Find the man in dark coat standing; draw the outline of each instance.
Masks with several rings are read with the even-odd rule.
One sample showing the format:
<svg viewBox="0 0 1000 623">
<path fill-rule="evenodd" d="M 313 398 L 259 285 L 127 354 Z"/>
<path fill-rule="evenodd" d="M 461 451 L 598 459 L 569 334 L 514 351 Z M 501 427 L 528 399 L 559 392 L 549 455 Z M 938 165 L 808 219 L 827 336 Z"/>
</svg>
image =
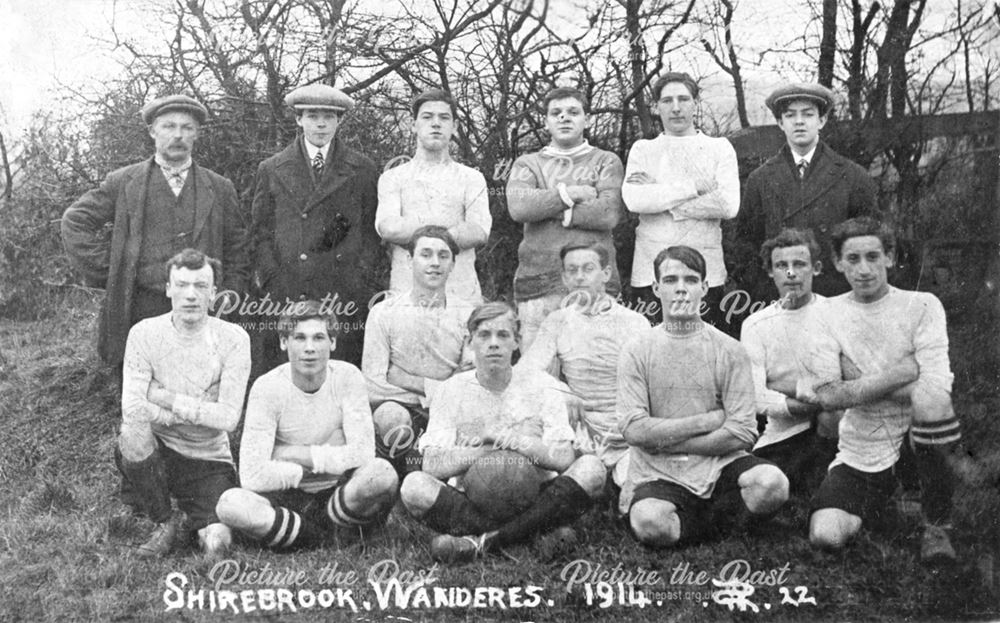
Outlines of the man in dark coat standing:
<svg viewBox="0 0 1000 623">
<path fill-rule="evenodd" d="M 370 299 L 380 289 L 374 281 L 374 272 L 383 247 L 373 224 L 377 205 L 377 170 L 372 160 L 347 146 L 336 133 L 343 115 L 353 107 L 353 100 L 341 91 L 328 85 L 314 84 L 295 89 L 286 96 L 285 103 L 294 110 L 303 133 L 284 150 L 259 164 L 253 203 L 254 277 L 261 297 L 247 325 L 253 337 L 254 378 L 284 361 L 273 324 L 290 303 L 307 299 L 317 300 L 341 322 L 334 356 L 360 366 L 363 343 L 363 332 Z"/>
<path fill-rule="evenodd" d="M 779 152 L 750 174 L 743 193 L 737 226 L 740 240 L 759 248 L 765 239 L 775 237 L 782 228 L 811 229 L 820 243 L 824 258 L 822 272 L 814 277 L 813 291 L 824 296 L 833 296 L 850 290 L 847 282 L 834 270 L 830 259 L 829 230 L 836 224 L 853 217 L 875 215 L 876 209 L 875 184 L 864 168 L 835 152 L 819 138 L 819 133 L 826 123 L 834 101 L 834 93 L 820 84 L 789 84 L 776 89 L 765 101 L 786 137 L 786 144 Z"/>
<path fill-rule="evenodd" d="M 242 294 L 246 289 L 249 260 L 244 219 L 231 181 L 192 161 L 192 151 L 208 112 L 200 102 L 183 95 L 172 95 L 152 100 L 140 111 L 155 145 L 154 157 L 111 172 L 99 187 L 88 192 L 66 210 L 60 223 L 64 247 L 88 285 L 107 289 L 99 320 L 98 353 L 110 365 L 121 367 L 128 330 L 138 321 L 171 311 L 171 302 L 164 292 L 168 279 L 166 261 L 184 248 L 193 248 L 221 260 L 226 269 L 219 290 Z"/>
</svg>

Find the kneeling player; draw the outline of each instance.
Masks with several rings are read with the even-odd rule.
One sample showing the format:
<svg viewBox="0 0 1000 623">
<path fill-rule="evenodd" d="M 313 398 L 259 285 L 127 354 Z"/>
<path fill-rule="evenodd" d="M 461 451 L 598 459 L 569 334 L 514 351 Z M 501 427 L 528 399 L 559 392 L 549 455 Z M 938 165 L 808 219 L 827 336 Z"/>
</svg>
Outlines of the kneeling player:
<svg viewBox="0 0 1000 623">
<path fill-rule="evenodd" d="M 452 377 L 441 384 L 432 403 L 429 424 L 421 445 L 424 454 L 423 471 L 408 474 L 401 488 L 401 499 L 411 514 L 440 534 L 431 543 L 432 557 L 443 562 L 469 561 L 490 550 L 529 539 L 535 535 L 568 524 L 586 511 L 603 490 L 606 471 L 598 457 L 589 455 L 576 459 L 572 445 L 574 434 L 568 422 L 563 398 L 550 382 L 533 371 L 512 369 L 511 358 L 519 343 L 519 322 L 513 310 L 506 303 L 488 303 L 475 309 L 467 322 L 477 368 Z M 475 461 L 499 448 L 513 450 L 531 461 L 551 478 L 523 512 L 504 522 L 482 511 L 460 490 L 448 482 L 461 485 L 461 478 Z"/>
<path fill-rule="evenodd" d="M 240 453 L 240 475 L 243 488 L 230 489 L 221 496 L 216 511 L 223 522 L 258 539 L 268 547 L 279 549 L 314 544 L 327 529 L 365 526 L 385 519 L 396 497 L 397 477 L 390 463 L 375 457 L 374 429 L 363 375 L 352 364 L 329 359 L 336 342 L 336 318 L 323 312 L 318 301 L 301 302 L 279 320 L 280 344 L 290 360 L 258 378 L 250 391 Z"/>
<path fill-rule="evenodd" d="M 742 325 L 741 342 L 750 356 L 756 393 L 757 413 L 767 416 L 766 428 L 754 447 L 754 455 L 773 462 L 790 478 L 792 492 L 814 491 L 836 453 L 837 424 L 840 412 L 827 413 L 818 405 L 795 399 L 797 382 L 808 375 L 813 318 L 825 297 L 812 292 L 813 278 L 821 269 L 819 244 L 810 230 L 784 229 L 775 237 L 764 242 L 761 252 L 764 267 L 773 280 L 780 297 L 778 302 L 752 314 Z"/>
<path fill-rule="evenodd" d="M 707 290 L 705 260 L 698 251 L 686 246 L 672 246 L 660 252 L 655 259 L 653 291 L 662 303 L 664 323 L 626 345 L 620 357 L 617 406 L 623 435 L 631 447 L 629 473 L 620 501 L 620 510 L 628 515 L 632 530 L 640 541 L 652 547 L 665 547 L 702 538 L 726 523 L 773 514 L 788 498 L 788 479 L 775 465 L 747 453 L 756 436 L 754 395 L 749 356 L 738 342 L 701 320 L 698 309 Z"/>
<path fill-rule="evenodd" d="M 831 299 L 821 313 L 822 327 L 812 360 L 816 379 L 800 384 L 799 399 L 817 402 L 827 409 L 846 409 L 840 428 L 839 452 L 814 501 L 809 530 L 813 545 L 838 550 L 857 534 L 864 523 L 877 522 L 884 513 L 897 484 L 893 472 L 908 430 L 922 489 L 922 504 L 926 519 L 920 556 L 925 561 L 953 560 L 955 556 L 949 537 L 953 475 L 950 457 L 960 438 L 959 423 L 953 411 L 950 395 L 953 376 L 950 370 L 945 312 L 939 300 L 929 293 L 898 290 L 888 284 L 887 273 L 893 263 L 894 237 L 889 229 L 870 218 L 855 218 L 838 225 L 830 234 L 837 268 L 847 279 L 853 291 Z"/>
</svg>

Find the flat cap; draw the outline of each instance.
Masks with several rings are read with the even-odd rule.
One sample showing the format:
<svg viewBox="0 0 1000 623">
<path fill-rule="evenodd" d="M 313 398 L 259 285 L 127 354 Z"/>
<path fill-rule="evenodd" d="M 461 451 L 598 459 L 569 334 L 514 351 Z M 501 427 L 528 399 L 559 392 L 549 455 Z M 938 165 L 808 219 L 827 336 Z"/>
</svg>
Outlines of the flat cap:
<svg viewBox="0 0 1000 623">
<path fill-rule="evenodd" d="M 782 102 L 786 102 L 790 100 L 809 100 L 817 103 L 821 112 L 829 111 L 833 106 L 835 99 L 834 93 L 824 85 L 809 83 L 794 83 L 784 85 L 774 90 L 765 100 L 767 106 L 776 116 L 778 108 Z"/>
<path fill-rule="evenodd" d="M 186 95 L 179 94 L 160 97 L 149 102 L 141 109 L 141 115 L 144 122 L 149 125 L 160 115 L 169 112 L 186 112 L 192 115 L 199 124 L 203 124 L 207 117 L 208 112 L 205 106 L 196 100 Z"/>
<path fill-rule="evenodd" d="M 353 100 L 346 94 L 340 90 L 326 84 L 312 84 L 297 88 L 287 94 L 284 100 L 286 105 L 296 110 L 313 109 L 324 109 L 345 112 L 351 110 L 354 106 Z"/>
</svg>

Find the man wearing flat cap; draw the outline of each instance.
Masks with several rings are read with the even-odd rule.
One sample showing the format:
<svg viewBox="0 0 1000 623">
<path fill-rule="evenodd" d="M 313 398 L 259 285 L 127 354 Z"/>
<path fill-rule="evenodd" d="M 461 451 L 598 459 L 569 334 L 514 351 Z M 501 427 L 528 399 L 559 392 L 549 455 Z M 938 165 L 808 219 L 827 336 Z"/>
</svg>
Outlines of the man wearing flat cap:
<svg viewBox="0 0 1000 623">
<path fill-rule="evenodd" d="M 171 95 L 152 100 L 140 111 L 155 145 L 154 157 L 111 172 L 99 187 L 86 193 L 66 210 L 60 223 L 65 249 L 89 285 L 106 288 L 106 295 L 99 321 L 98 351 L 102 359 L 113 366 L 121 366 L 129 329 L 140 320 L 171 312 L 171 302 L 164 292 L 168 281 L 167 260 L 188 247 L 220 259 L 226 270 L 218 291 L 244 292 L 247 280 L 249 260 L 245 225 L 233 183 L 192 160 L 193 147 L 208 112 L 203 104 L 185 95 Z"/>
<path fill-rule="evenodd" d="M 786 144 L 779 152 L 750 174 L 744 190 L 737 227 L 741 240 L 759 248 L 765 239 L 775 237 L 783 228 L 812 229 L 825 254 L 829 253 L 829 231 L 834 225 L 850 218 L 876 215 L 875 184 L 864 168 L 832 150 L 819 136 L 834 104 L 835 94 L 823 85 L 797 83 L 781 86 L 769 95 L 765 101 L 786 137 Z M 824 296 L 833 296 L 850 290 L 847 282 L 828 263 L 814 278 L 813 291 Z"/>
<path fill-rule="evenodd" d="M 310 299 L 320 301 L 325 312 L 335 314 L 340 320 L 335 356 L 360 367 L 365 322 L 370 298 L 381 289 L 374 281 L 375 268 L 383 248 L 373 225 L 377 205 L 376 168 L 372 160 L 347 146 L 337 131 L 344 114 L 355 106 L 350 97 L 330 85 L 314 84 L 297 88 L 287 95 L 284 102 L 294 111 L 301 135 L 281 152 L 263 161 L 258 168 L 253 203 L 254 279 L 262 304 L 257 308 L 256 329 L 252 331 L 254 346 L 254 377 L 284 362 L 274 325 L 285 307 L 296 301 Z"/>
</svg>

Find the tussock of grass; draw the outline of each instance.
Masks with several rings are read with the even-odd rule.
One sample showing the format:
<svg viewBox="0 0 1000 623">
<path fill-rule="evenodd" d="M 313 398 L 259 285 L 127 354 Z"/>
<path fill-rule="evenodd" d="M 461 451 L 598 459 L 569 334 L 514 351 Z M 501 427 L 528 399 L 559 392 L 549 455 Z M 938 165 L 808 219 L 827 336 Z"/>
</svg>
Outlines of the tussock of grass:
<svg viewBox="0 0 1000 623">
<path fill-rule="evenodd" d="M 554 605 L 527 610 L 392 610 L 353 614 L 337 610 L 275 615 L 266 618 L 299 621 L 498 621 L 742 621 L 861 620 L 870 621 L 987 620 L 1000 612 L 994 569 L 1000 512 L 1000 425 L 993 364 L 960 354 L 975 353 L 983 332 L 958 326 L 952 332 L 952 359 L 956 374 L 956 403 L 977 472 L 977 481 L 962 484 L 956 497 L 955 542 L 962 560 L 956 567 L 939 570 L 924 568 L 917 560 L 920 527 L 914 519 L 905 519 L 888 533 L 866 532 L 846 551 L 832 554 L 813 550 L 804 537 L 808 504 L 796 500 L 759 532 L 673 551 L 654 551 L 638 546 L 605 506 L 595 508 L 577 524 L 578 545 L 570 555 L 540 557 L 534 546 L 519 546 L 475 564 L 435 569 L 436 586 L 542 586 Z M 111 375 L 92 356 L 93 305 L 79 304 L 60 313 L 61 322 L 22 323 L 0 328 L 0 350 L 5 356 L 0 382 L 0 527 L 0 621 L 216 621 L 233 619 L 233 615 L 189 610 L 164 613 L 164 580 L 169 572 L 184 572 L 194 587 L 209 589 L 213 564 L 189 544 L 164 560 L 142 561 L 131 551 L 149 535 L 150 522 L 132 517 L 116 498 L 117 477 L 110 456 L 119 416 Z M 656 570 L 666 581 L 655 590 L 691 590 L 699 587 L 668 584 L 671 571 L 681 563 L 714 576 L 730 560 L 745 559 L 756 569 L 773 569 L 789 563 L 787 587 L 805 586 L 818 605 L 781 605 L 777 587 L 760 587 L 751 599 L 761 606 L 761 613 L 728 612 L 723 606 L 682 599 L 646 608 L 586 606 L 580 591 L 568 596 L 559 574 L 571 559 L 582 559 L 609 569 L 620 563 L 624 571 Z M 320 590 L 316 574 L 327 564 L 358 574 L 360 590 L 369 571 L 383 560 L 393 560 L 402 572 L 428 573 L 432 566 L 428 549 L 431 533 L 398 511 L 366 541 L 337 537 L 316 550 L 277 555 L 243 541 L 229 556 L 244 567 L 304 570 L 310 576 L 305 588 Z M 225 586 L 240 591 L 253 585 Z M 261 618 L 259 612 L 239 618 Z"/>
</svg>

